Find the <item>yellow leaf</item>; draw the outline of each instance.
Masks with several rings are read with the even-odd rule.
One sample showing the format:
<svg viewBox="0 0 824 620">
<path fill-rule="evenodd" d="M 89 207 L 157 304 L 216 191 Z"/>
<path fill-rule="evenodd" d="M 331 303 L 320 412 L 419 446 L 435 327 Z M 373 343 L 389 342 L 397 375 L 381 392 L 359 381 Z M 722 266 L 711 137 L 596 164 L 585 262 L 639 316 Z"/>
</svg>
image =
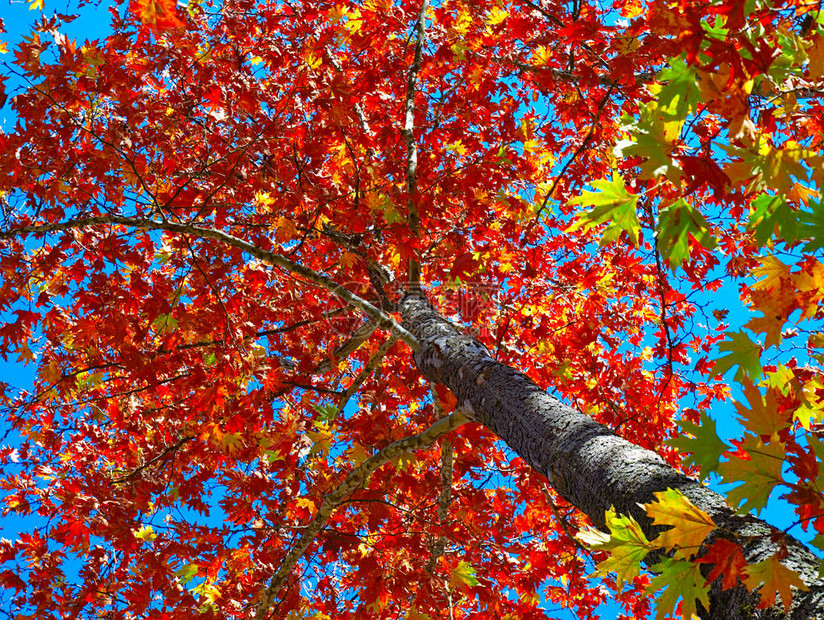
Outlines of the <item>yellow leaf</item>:
<svg viewBox="0 0 824 620">
<path fill-rule="evenodd" d="M 344 251 L 340 258 L 340 264 L 345 268 L 350 268 L 355 265 L 358 259 L 357 255 L 348 251 Z"/>
<path fill-rule="evenodd" d="M 44 0 L 31 0 L 29 8 L 29 10 L 33 10 L 37 9 L 41 11 L 45 10 L 44 9 Z"/>
<path fill-rule="evenodd" d="M 811 47 L 806 50 L 809 60 L 808 70 L 810 79 L 816 81 L 824 76 L 824 36 L 820 35 L 816 35 L 812 43 Z"/>
<path fill-rule="evenodd" d="M 356 441 L 348 451 L 348 455 L 350 460 L 354 466 L 358 466 L 366 460 L 370 456 L 370 452 L 360 443 Z"/>
<path fill-rule="evenodd" d="M 299 233 L 293 222 L 285 217 L 279 217 L 276 222 L 276 226 L 277 230 L 275 235 L 277 240 L 281 242 L 288 242 L 298 237 Z"/>
<path fill-rule="evenodd" d="M 464 561 L 462 561 L 451 571 L 450 584 L 453 589 L 462 586 L 475 586 L 480 584 L 475 576 L 475 570 L 471 565 Z"/>
<path fill-rule="evenodd" d="M 611 572 L 616 572 L 616 585 L 619 591 L 622 590 L 625 581 L 632 581 L 640 573 L 640 563 L 651 551 L 661 546 L 649 541 L 643 532 L 639 523 L 631 516 L 618 515 L 613 507 L 606 511 L 605 518 L 610 534 L 591 528 L 587 528 L 579 532 L 576 537 L 592 549 L 601 549 L 610 552 L 610 557 L 596 566 L 596 575 L 604 575 Z"/>
<path fill-rule="evenodd" d="M 488 13 L 487 19 L 490 25 L 496 25 L 502 23 L 509 15 L 508 11 L 503 10 L 496 7 Z"/>
<path fill-rule="evenodd" d="M 221 595 L 220 589 L 212 583 L 205 582 L 194 588 L 193 592 L 201 596 L 210 604 L 214 603 Z"/>
<path fill-rule="evenodd" d="M 157 538 L 157 534 L 153 530 L 152 526 L 142 526 L 134 532 L 134 536 L 139 539 L 148 542 L 150 542 Z"/>
<path fill-rule="evenodd" d="M 309 498 L 301 497 L 296 500 L 296 505 L 300 508 L 305 508 L 311 511 L 315 511 L 315 502 Z"/>
<path fill-rule="evenodd" d="M 640 0 L 628 0 L 621 10 L 622 16 L 628 19 L 633 19 L 643 13 L 646 4 Z"/>
<path fill-rule="evenodd" d="M 685 557 L 697 552 L 707 535 L 717 527 L 708 514 L 696 506 L 677 489 L 668 489 L 664 491 L 655 493 L 656 502 L 641 505 L 652 519 L 656 525 L 668 525 L 672 528 L 663 532 L 652 542 L 657 543 L 664 547 L 677 549 L 676 556 L 680 555 Z M 692 550 L 686 554 L 683 550 Z"/>
<path fill-rule="evenodd" d="M 790 277 L 790 268 L 774 256 L 765 256 L 761 261 L 761 266 L 753 269 L 753 275 L 757 277 L 766 276 L 761 280 L 753 284 L 753 289 L 757 290 L 766 289 L 771 289 L 781 284 L 781 278 L 785 278 Z"/>
</svg>

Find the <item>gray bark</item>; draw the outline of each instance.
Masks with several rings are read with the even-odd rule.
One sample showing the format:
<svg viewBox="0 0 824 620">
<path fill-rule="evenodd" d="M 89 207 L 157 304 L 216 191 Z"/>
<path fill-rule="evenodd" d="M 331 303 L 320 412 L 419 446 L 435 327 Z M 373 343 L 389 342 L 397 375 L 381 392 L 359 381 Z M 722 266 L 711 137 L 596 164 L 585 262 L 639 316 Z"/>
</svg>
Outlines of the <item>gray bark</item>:
<svg viewBox="0 0 824 620">
<path fill-rule="evenodd" d="M 668 465 L 659 455 L 620 438 L 610 429 L 552 397 L 521 372 L 494 360 L 482 344 L 460 331 L 436 312 L 421 293 L 406 294 L 401 304 L 402 324 L 422 343 L 413 358 L 425 378 L 444 384 L 454 393 L 461 408 L 473 419 L 489 428 L 532 467 L 545 475 L 560 495 L 587 515 L 597 527 L 604 529 L 605 511 L 613 505 L 620 513 L 632 515 L 640 522 L 649 539 L 657 535 L 639 504 L 652 501 L 654 492 L 677 488 L 696 505 L 708 513 L 719 527 L 751 538 L 752 542 L 744 546 L 745 557 L 750 564 L 770 557 L 778 547 L 769 537 L 776 530 L 755 517 L 737 515 L 728 508 L 723 497 Z M 744 619 L 779 619 L 806 620 L 824 617 L 824 582 L 818 578 L 818 560 L 800 541 L 781 535 L 789 553 L 783 564 L 799 573 L 810 588 L 808 592 L 794 591 L 792 608 L 787 615 L 780 601 L 774 608 L 756 610 L 760 597 L 742 586 L 724 592 L 717 581 L 712 587 L 709 610 L 700 609 L 701 617 L 721 620 Z"/>
</svg>

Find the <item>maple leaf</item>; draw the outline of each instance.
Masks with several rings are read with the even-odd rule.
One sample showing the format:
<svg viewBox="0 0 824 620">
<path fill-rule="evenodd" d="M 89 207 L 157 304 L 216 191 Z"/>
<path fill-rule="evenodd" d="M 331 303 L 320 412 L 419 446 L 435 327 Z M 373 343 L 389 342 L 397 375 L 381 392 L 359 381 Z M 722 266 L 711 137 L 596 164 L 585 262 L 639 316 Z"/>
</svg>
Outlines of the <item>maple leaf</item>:
<svg viewBox="0 0 824 620">
<path fill-rule="evenodd" d="M 697 507 L 677 489 L 666 489 L 668 490 L 654 493 L 657 501 L 642 505 L 648 516 L 652 518 L 655 525 L 668 525 L 673 527 L 662 532 L 653 542 L 665 548 L 673 548 L 677 550 L 675 557 L 687 557 L 696 553 L 707 536 L 717 527 L 708 514 Z M 695 550 L 685 554 L 684 550 Z"/>
<path fill-rule="evenodd" d="M 176 4 L 175 0 L 133 0 L 131 7 L 132 11 L 142 23 L 154 31 L 158 32 L 185 27 L 185 22 L 178 17 Z"/>
<path fill-rule="evenodd" d="M 609 222 L 602 235 L 601 246 L 618 239 L 622 232 L 626 232 L 633 244 L 637 244 L 640 225 L 636 212 L 637 196 L 627 192 L 623 177 L 615 172 L 609 180 L 597 180 L 591 184 L 598 192 L 585 191 L 579 196 L 567 202 L 571 205 L 594 206 L 592 210 L 580 215 L 568 230 L 570 232 L 581 229 L 588 231 L 603 223 Z"/>
<path fill-rule="evenodd" d="M 707 586 L 722 576 L 722 588 L 727 589 L 735 587 L 746 574 L 745 570 L 747 565 L 740 544 L 722 538 L 715 541 L 707 548 L 706 553 L 694 561 L 701 563 L 714 565 L 706 580 Z"/>
<path fill-rule="evenodd" d="M 689 241 L 691 236 L 704 247 L 708 249 L 714 248 L 717 242 L 710 232 L 709 224 L 700 212 L 683 199 L 679 199 L 674 203 L 661 210 L 659 217 L 657 246 L 663 257 L 668 259 L 673 269 L 689 258 Z"/>
<path fill-rule="evenodd" d="M 740 419 L 744 427 L 757 435 L 771 436 L 783 429 L 788 427 L 791 421 L 789 417 L 780 413 L 774 389 L 768 389 L 765 397 L 760 391 L 750 380 L 745 378 L 741 382 L 745 396 L 750 406 L 749 409 L 737 401 L 735 405 L 736 409 L 740 415 Z"/>
<path fill-rule="evenodd" d="M 713 375 L 723 375 L 735 365 L 739 366 L 735 376 L 738 381 L 747 376 L 756 377 L 761 375 L 762 369 L 760 361 L 761 345 L 755 343 L 742 331 L 729 334 L 730 338 L 719 344 L 719 351 L 728 353 L 716 359 L 712 369 Z"/>
<path fill-rule="evenodd" d="M 598 564 L 596 573 L 601 575 L 611 572 L 616 572 L 616 586 L 619 592 L 623 589 L 623 584 L 627 581 L 632 581 L 639 574 L 641 562 L 650 551 L 660 546 L 649 541 L 638 523 L 632 516 L 618 515 L 614 508 L 610 508 L 606 513 L 606 523 L 610 531 L 609 535 L 594 528 L 587 528 L 578 533 L 576 537 L 593 550 L 602 550 L 610 552 L 610 557 Z"/>
<path fill-rule="evenodd" d="M 791 277 L 790 268 L 775 256 L 769 255 L 760 259 L 760 266 L 753 269 L 753 275 L 756 277 L 764 276 L 764 278 L 755 283 L 752 287 L 756 290 L 765 290 L 774 289 L 780 287 L 783 279 Z"/>
<path fill-rule="evenodd" d="M 772 236 L 790 241 L 798 239 L 799 217 L 790 207 L 782 195 L 773 196 L 765 193 L 758 196 L 750 205 L 750 214 L 748 224 L 748 228 L 754 232 L 755 239 L 759 246 L 763 246 Z"/>
<path fill-rule="evenodd" d="M 698 86 L 697 71 L 695 67 L 687 64 L 681 57 L 673 59 L 670 65 L 659 72 L 658 78 L 663 84 L 658 90 L 657 95 L 659 106 L 668 113 L 681 118 L 686 118 L 688 114 L 695 111 L 700 100 L 700 93 Z"/>
<path fill-rule="evenodd" d="M 638 118 L 623 116 L 624 130 L 628 132 L 632 139 L 619 141 L 613 150 L 618 157 L 641 157 L 641 178 L 652 179 L 662 174 L 675 184 L 681 179 L 681 171 L 673 158 L 673 151 L 684 121 L 683 118 L 673 118 L 660 111 L 658 102 L 653 100 L 640 108 Z"/>
<path fill-rule="evenodd" d="M 720 439 L 716 431 L 716 422 L 706 412 L 702 411 L 699 424 L 695 424 L 685 419 L 679 420 L 679 425 L 683 432 L 693 436 L 691 438 L 683 435 L 669 440 L 665 443 L 678 449 L 683 453 L 692 454 L 682 458 L 685 463 L 699 467 L 699 478 L 703 480 L 712 472 L 716 471 L 721 456 L 730 447 Z"/>
<path fill-rule="evenodd" d="M 785 454 L 784 445 L 777 441 L 765 443 L 755 436 L 746 433 L 744 437 L 738 444 L 738 451 L 732 454 L 728 461 L 719 464 L 719 471 L 725 484 L 742 483 L 728 492 L 728 502 L 734 507 L 744 512 L 754 509 L 758 511 L 764 508 L 774 487 L 783 483 L 782 470 Z"/>
<path fill-rule="evenodd" d="M 709 588 L 700 570 L 700 566 L 694 562 L 682 559 L 665 558 L 651 568 L 659 574 L 652 579 L 647 589 L 647 593 L 655 593 L 664 588 L 657 600 L 656 615 L 657 620 L 663 620 L 667 614 L 673 614 L 679 598 L 682 598 L 681 609 L 681 617 L 686 618 L 692 618 L 696 611 L 696 601 L 701 603 L 705 609 L 709 609 Z"/>
<path fill-rule="evenodd" d="M 781 563 L 778 554 L 774 554 L 767 559 L 747 566 L 746 575 L 743 580 L 748 589 L 752 591 L 760 588 L 761 598 L 758 608 L 766 608 L 774 606 L 776 602 L 776 594 L 779 593 L 786 613 L 789 613 L 792 602 L 792 588 L 805 591 L 809 589 L 798 573 L 788 568 Z"/>
<path fill-rule="evenodd" d="M 813 252 L 824 247 L 824 202 L 810 200 L 808 204 L 809 210 L 803 210 L 798 213 L 798 225 L 795 231 L 795 236 L 791 239 L 798 240 L 806 240 L 804 248 L 804 252 Z"/>
<path fill-rule="evenodd" d="M 473 587 L 479 585 L 479 582 L 475 575 L 475 569 L 468 563 L 464 561 L 460 561 L 458 565 L 454 568 L 452 570 L 450 574 L 450 584 L 452 588 L 469 587 Z"/>
<path fill-rule="evenodd" d="M 144 525 L 134 532 L 134 537 L 147 542 L 150 542 L 157 538 L 157 534 L 153 530 L 152 526 L 146 526 Z"/>
</svg>

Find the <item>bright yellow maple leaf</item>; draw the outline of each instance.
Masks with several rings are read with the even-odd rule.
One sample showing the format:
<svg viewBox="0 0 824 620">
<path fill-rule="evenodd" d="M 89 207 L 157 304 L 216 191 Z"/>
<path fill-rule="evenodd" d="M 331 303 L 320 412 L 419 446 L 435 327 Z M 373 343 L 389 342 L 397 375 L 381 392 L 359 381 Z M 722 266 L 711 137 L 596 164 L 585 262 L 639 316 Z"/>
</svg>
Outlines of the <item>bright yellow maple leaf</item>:
<svg viewBox="0 0 824 620">
<path fill-rule="evenodd" d="M 652 518 L 655 525 L 668 525 L 672 527 L 662 533 L 652 542 L 666 548 L 676 548 L 676 557 L 681 556 L 687 557 L 697 551 L 700 547 L 707 535 L 715 529 L 716 525 L 708 514 L 696 506 L 677 489 L 669 489 L 655 493 L 656 501 L 648 504 L 641 504 L 648 516 Z M 692 550 L 686 554 L 683 550 Z"/>
</svg>

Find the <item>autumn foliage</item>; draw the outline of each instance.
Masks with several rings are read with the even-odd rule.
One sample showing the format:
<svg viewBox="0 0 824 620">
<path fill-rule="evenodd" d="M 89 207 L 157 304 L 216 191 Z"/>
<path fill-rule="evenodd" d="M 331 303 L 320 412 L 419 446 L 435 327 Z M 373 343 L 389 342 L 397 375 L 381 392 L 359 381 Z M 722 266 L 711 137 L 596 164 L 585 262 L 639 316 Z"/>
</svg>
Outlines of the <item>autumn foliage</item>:
<svg viewBox="0 0 824 620">
<path fill-rule="evenodd" d="M 814 580 L 786 563 L 788 534 L 809 533 L 811 548 L 824 549 L 822 321 L 824 294 L 824 177 L 824 15 L 815 2 L 452 0 L 431 3 L 386 0 L 200 1 L 134 0 L 112 6 L 110 31 L 93 40 L 76 40 L 63 33 L 75 16 L 42 14 L 21 41 L 5 41 L 1 83 L 17 122 L 0 133 L 0 356 L 37 370 L 32 387 L 0 382 L 2 515 L 20 531 L 0 541 L 2 605 L 14 618 L 550 618 L 562 607 L 593 619 L 600 604 L 615 599 L 628 618 L 704 613 L 713 583 L 758 593 L 761 606 L 785 610 Z M 421 287 L 440 313 L 461 325 L 492 353 L 565 401 L 691 475 L 724 484 L 731 509 L 758 512 L 780 494 L 795 512 L 794 530 L 747 541 L 719 532 L 710 516 L 676 491 L 661 491 L 642 505 L 660 535 L 648 537 L 636 518 L 608 510 L 598 528 L 486 428 L 467 419 L 450 391 L 420 378 L 398 305 L 405 291 Z M 715 424 L 735 414 L 741 426 L 721 437 Z M 745 559 L 746 546 L 769 549 L 757 563 Z M 748 311 L 729 313 L 736 294 Z M 649 573 L 641 563 L 657 552 Z"/>
</svg>

